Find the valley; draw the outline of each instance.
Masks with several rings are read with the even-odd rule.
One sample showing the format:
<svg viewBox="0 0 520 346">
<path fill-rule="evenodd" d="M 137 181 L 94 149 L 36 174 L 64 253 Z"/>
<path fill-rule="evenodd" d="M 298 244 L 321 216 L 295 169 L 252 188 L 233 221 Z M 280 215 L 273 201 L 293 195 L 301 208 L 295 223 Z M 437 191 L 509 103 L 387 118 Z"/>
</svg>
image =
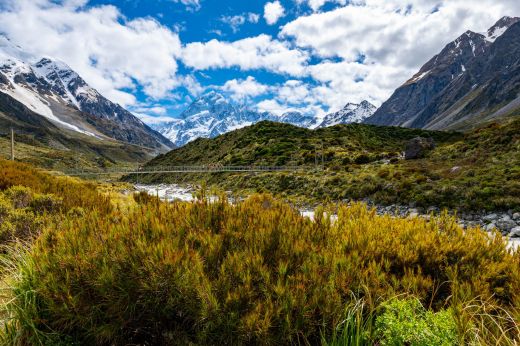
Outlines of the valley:
<svg viewBox="0 0 520 346">
<path fill-rule="evenodd" d="M 143 2 L 135 1 L 126 14 L 119 10 L 129 3 L 80 1 L 22 1 L 0 7 L 0 118 L 0 345 L 27 346 L 111 345 L 165 345 L 478 346 L 518 346 L 520 334 L 520 17 L 494 16 L 513 6 L 509 2 L 498 10 L 491 1 L 475 18 L 476 5 L 442 1 L 434 8 L 422 3 L 319 1 L 268 1 L 261 12 L 249 2 L 239 4 L 249 10 L 229 16 L 213 7 L 206 28 L 207 1 L 145 2 L 154 12 L 141 17 Z M 18 32 L 19 21 L 8 20 L 20 8 L 51 14 L 53 19 L 23 21 L 32 37 L 42 36 L 42 44 Z M 342 34 L 344 29 L 361 25 L 359 18 L 373 24 L 379 40 Z M 190 36 L 197 32 L 185 18 L 195 18 L 205 42 L 198 42 Z M 249 25 L 261 34 L 235 40 Z M 236 11 L 229 0 L 216 6 Z M 59 22 L 74 17 L 83 29 L 80 36 L 74 21 Z M 37 33 L 33 28 L 50 23 L 52 27 Z M 469 23 L 481 30 L 460 30 Z M 69 57 L 70 64 L 48 53 Z"/>
</svg>

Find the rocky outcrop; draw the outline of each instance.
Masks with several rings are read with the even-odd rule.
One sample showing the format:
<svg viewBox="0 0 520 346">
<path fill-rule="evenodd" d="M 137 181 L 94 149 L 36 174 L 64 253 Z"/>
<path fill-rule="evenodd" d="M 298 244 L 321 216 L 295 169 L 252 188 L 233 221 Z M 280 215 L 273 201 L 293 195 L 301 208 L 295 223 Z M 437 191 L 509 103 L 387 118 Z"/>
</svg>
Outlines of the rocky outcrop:
<svg viewBox="0 0 520 346">
<path fill-rule="evenodd" d="M 435 147 L 435 141 L 431 138 L 417 137 L 410 140 L 406 145 L 404 156 L 406 160 L 416 159 L 424 157 L 427 152 L 433 150 Z"/>
</svg>

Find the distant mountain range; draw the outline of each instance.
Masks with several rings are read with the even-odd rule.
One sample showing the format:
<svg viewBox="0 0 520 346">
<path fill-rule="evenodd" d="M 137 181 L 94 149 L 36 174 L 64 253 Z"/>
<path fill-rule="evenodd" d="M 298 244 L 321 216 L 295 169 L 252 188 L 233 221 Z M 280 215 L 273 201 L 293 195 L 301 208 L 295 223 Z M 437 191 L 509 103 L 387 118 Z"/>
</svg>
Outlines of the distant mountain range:
<svg viewBox="0 0 520 346">
<path fill-rule="evenodd" d="M 210 138 L 265 120 L 286 123 L 309 129 L 328 127 L 339 124 L 362 123 L 441 130 L 463 130 L 520 111 L 520 18 L 504 17 L 485 33 L 468 31 L 449 44 L 428 62 L 411 78 L 396 90 L 390 98 L 378 109 L 366 100 L 358 104 L 348 103 L 339 111 L 320 117 L 293 111 L 279 115 L 268 112 L 262 112 L 234 103 L 215 91 L 208 92 L 195 100 L 177 119 L 149 127 L 127 110 L 105 98 L 63 62 L 47 57 L 34 57 L 0 34 L 0 135 L 12 125 L 25 134 L 37 135 L 54 147 L 67 148 L 74 138 L 73 144 L 109 141 L 142 147 L 149 153 L 156 154 L 187 143 L 201 137 Z"/>
<path fill-rule="evenodd" d="M 32 56 L 0 34 L 0 109 L 1 115 L 0 122 L 6 130 L 12 125 L 20 131 L 30 128 L 50 129 L 55 127 L 71 136 L 101 140 L 114 140 L 151 149 L 157 153 L 166 151 L 174 147 L 170 141 L 149 127 L 124 108 L 108 100 L 84 81 L 79 75 L 63 62 L 49 58 Z"/>
<path fill-rule="evenodd" d="M 198 138 L 212 138 L 225 133 L 266 120 L 290 124 L 301 127 L 308 128 L 324 127 L 344 123 L 360 122 L 375 112 L 375 107 L 365 100 L 360 104 L 349 104 L 341 111 L 327 115 L 322 121 L 316 117 L 298 112 L 287 112 L 281 115 L 276 115 L 272 113 L 254 111 L 242 105 L 238 105 L 228 100 L 222 95 L 214 91 L 210 91 L 198 98 L 180 115 L 179 119 L 153 126 L 156 130 L 168 138 L 177 146 L 181 146 Z"/>
<path fill-rule="evenodd" d="M 466 32 L 445 47 L 442 51 L 423 66 L 418 73 L 396 90 L 390 98 L 369 118 L 365 122 L 369 124 L 401 126 L 430 129 L 467 129 L 490 120 L 509 115 L 520 109 L 520 18 L 504 17 L 485 33 Z"/>
</svg>

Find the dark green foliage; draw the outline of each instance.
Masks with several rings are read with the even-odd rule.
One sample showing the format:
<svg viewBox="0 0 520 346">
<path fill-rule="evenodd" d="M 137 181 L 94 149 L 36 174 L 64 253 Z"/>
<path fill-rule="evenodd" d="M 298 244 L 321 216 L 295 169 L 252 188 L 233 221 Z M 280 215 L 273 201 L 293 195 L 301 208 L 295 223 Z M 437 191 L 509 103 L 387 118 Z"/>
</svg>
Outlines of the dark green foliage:
<svg viewBox="0 0 520 346">
<path fill-rule="evenodd" d="M 187 164 L 214 164 L 233 165 L 237 164 L 252 165 L 274 165 L 278 164 L 305 165 L 314 166 L 316 157 L 321 164 L 322 157 L 327 166 L 341 165 L 344 160 L 349 158 L 353 160 L 362 154 L 368 156 L 364 163 L 387 157 L 395 156 L 395 152 L 402 151 L 407 140 L 420 136 L 433 137 L 436 141 L 444 142 L 459 138 L 458 134 L 389 127 L 380 127 L 360 124 L 342 125 L 314 130 L 305 129 L 286 124 L 264 121 L 257 124 L 225 134 L 213 139 L 198 139 L 167 154 L 160 155 L 146 165 L 151 166 L 171 166 Z"/>
<path fill-rule="evenodd" d="M 186 163 L 203 164 L 214 162 L 230 164 L 229 157 L 240 155 L 242 162 L 255 165 L 283 163 L 287 165 L 305 165 L 306 171 L 290 173 L 270 173 L 246 175 L 234 174 L 187 175 L 172 178 L 168 175 L 142 176 L 143 181 L 154 182 L 183 182 L 196 183 L 203 180 L 227 190 L 250 192 L 255 191 L 269 191 L 280 196 L 309 204 L 319 203 L 325 199 L 333 200 L 369 198 L 381 204 L 410 203 L 426 208 L 431 206 L 446 207 L 461 210 L 520 210 L 520 117 L 501 124 L 493 124 L 463 135 L 397 128 L 360 125 L 345 125 L 311 131 L 281 124 L 263 123 L 210 140 L 198 140 L 152 161 L 148 165 L 173 165 Z M 434 138 L 438 146 L 424 158 L 416 160 L 403 160 L 398 158 L 398 154 L 404 147 L 407 140 L 420 135 Z M 289 141 L 298 143 L 294 151 L 279 151 L 274 155 L 272 149 Z M 235 142 L 244 137 L 249 138 L 247 147 L 238 147 Z M 195 159 L 195 153 L 205 152 L 204 158 Z M 313 169 L 316 162 L 321 166 L 323 161 L 323 170 Z M 324 148 L 322 161 L 322 142 Z"/>
</svg>

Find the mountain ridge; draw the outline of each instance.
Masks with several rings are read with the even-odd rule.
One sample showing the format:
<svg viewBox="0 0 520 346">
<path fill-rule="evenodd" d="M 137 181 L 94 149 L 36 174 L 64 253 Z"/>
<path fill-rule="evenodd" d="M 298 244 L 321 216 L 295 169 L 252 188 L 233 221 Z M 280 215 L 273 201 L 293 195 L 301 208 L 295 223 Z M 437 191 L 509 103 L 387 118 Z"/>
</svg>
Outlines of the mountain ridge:
<svg viewBox="0 0 520 346">
<path fill-rule="evenodd" d="M 91 87 L 75 72 L 66 63 L 46 57 L 41 58 L 33 56 L 11 42 L 4 36 L 0 35 L 0 91 L 25 105 L 32 111 L 44 117 L 59 127 L 102 140 L 110 138 L 124 142 L 150 148 L 160 152 L 171 149 L 173 145 L 170 141 L 144 123 L 121 106 L 110 101 L 101 95 L 98 91 Z"/>
<path fill-rule="evenodd" d="M 502 98 L 499 91 L 493 89 L 493 81 L 501 72 L 502 85 L 506 85 L 506 93 L 519 89 L 514 80 L 516 79 L 514 71 L 506 71 L 510 67 L 500 56 L 495 58 L 494 63 L 489 62 L 498 46 L 507 46 L 502 51 L 502 56 L 520 57 L 520 49 L 516 48 L 511 55 L 507 50 L 516 47 L 516 36 L 509 32 L 520 29 L 520 18 L 503 17 L 484 34 L 467 31 L 454 41 L 447 44 L 442 51 L 431 59 L 411 78 L 395 91 L 392 95 L 365 123 L 370 124 L 412 127 L 438 130 L 447 129 L 464 129 L 500 116 L 494 113 L 493 107 L 499 105 L 482 104 L 483 100 L 502 100 L 502 107 L 515 100 Z M 482 93 L 487 89 L 488 93 Z"/>
<path fill-rule="evenodd" d="M 169 122 L 153 125 L 155 129 L 171 140 L 177 146 L 182 146 L 198 138 L 210 138 L 263 121 L 270 121 L 290 124 L 305 128 L 315 128 L 355 122 L 360 122 L 376 109 L 367 100 L 357 104 L 349 103 L 346 107 L 350 105 L 356 106 L 347 112 L 344 109 L 326 116 L 324 121 L 317 117 L 296 111 L 289 111 L 279 115 L 268 112 L 262 112 L 251 109 L 244 105 L 235 104 L 226 99 L 223 95 L 212 90 L 195 99 L 180 115 L 179 118 Z"/>
</svg>

